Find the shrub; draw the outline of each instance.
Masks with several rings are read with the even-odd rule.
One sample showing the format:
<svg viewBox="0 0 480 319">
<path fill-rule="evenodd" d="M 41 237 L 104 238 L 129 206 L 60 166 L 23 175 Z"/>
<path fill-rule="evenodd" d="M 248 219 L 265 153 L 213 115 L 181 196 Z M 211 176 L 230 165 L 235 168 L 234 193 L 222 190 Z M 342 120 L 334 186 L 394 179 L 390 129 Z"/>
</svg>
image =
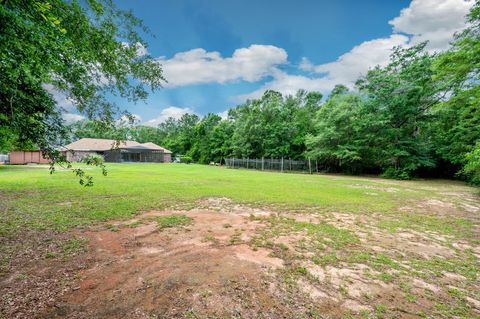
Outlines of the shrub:
<svg viewBox="0 0 480 319">
<path fill-rule="evenodd" d="M 474 150 L 466 154 L 466 158 L 467 162 L 463 169 L 463 172 L 467 177 L 470 182 L 477 185 L 480 185 L 480 141 L 476 146 Z"/>
<path fill-rule="evenodd" d="M 86 155 L 86 156 L 82 158 L 81 162 L 85 163 L 85 164 L 98 166 L 104 163 L 104 158 L 102 155 L 94 154 L 89 154 L 91 155 Z"/>
<path fill-rule="evenodd" d="M 396 169 L 391 167 L 391 168 L 386 169 L 382 174 L 381 176 L 385 178 L 395 179 L 404 180 L 410 180 L 411 178 L 410 173 L 409 175 L 408 171 L 401 169 Z"/>
<path fill-rule="evenodd" d="M 189 156 L 182 156 L 180 159 L 181 163 L 184 163 L 189 164 L 193 162 L 193 159 Z"/>
</svg>

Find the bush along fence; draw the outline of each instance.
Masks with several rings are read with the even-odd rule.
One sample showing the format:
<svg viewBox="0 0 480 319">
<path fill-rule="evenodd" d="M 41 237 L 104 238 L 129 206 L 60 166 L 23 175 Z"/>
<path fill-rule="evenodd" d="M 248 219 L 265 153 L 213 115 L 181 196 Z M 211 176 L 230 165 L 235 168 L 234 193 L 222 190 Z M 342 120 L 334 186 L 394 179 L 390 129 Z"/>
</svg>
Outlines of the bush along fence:
<svg viewBox="0 0 480 319">
<path fill-rule="evenodd" d="M 265 170 L 285 172 L 291 172 L 318 173 L 319 169 L 318 162 L 312 159 L 300 160 L 294 160 L 281 158 L 281 159 L 266 158 L 256 159 L 244 158 L 240 159 L 236 158 L 225 158 L 224 161 L 227 168 L 241 168 L 261 170 Z"/>
</svg>

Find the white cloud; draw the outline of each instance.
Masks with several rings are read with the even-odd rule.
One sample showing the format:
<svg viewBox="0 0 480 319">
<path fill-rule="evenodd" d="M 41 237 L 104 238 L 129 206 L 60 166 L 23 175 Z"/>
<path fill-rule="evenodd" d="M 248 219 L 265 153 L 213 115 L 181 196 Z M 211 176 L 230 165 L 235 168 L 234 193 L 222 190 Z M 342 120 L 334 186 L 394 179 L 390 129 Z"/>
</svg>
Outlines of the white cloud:
<svg viewBox="0 0 480 319">
<path fill-rule="evenodd" d="M 188 108 L 183 108 L 172 106 L 162 109 L 159 116 L 143 123 L 144 125 L 153 126 L 155 127 L 161 123 L 165 122 L 168 118 L 180 119 L 183 115 L 188 113 L 191 114 L 196 114 L 193 109 L 186 107 Z"/>
<path fill-rule="evenodd" d="M 312 65 L 306 58 L 301 65 L 305 71 L 308 69 L 316 73 L 325 73 L 325 77 L 337 82 L 346 84 L 354 82 L 360 76 L 364 74 L 371 68 L 377 65 L 385 65 L 388 63 L 392 48 L 396 46 L 406 46 L 409 42 L 409 37 L 402 35 L 396 34 L 386 38 L 382 38 L 364 42 L 354 48 L 350 51 L 340 56 L 336 61 L 324 64 L 316 65 Z"/>
<path fill-rule="evenodd" d="M 176 53 L 172 59 L 159 58 L 158 61 L 162 64 L 166 78 L 170 87 L 205 83 L 223 83 L 241 80 L 252 82 L 257 81 L 264 77 L 272 74 L 276 69 L 277 65 L 283 64 L 287 62 L 287 54 L 284 49 L 269 45 L 252 45 L 247 48 L 241 48 L 234 51 L 232 57 L 222 57 L 219 52 L 207 52 L 206 50 L 199 48 L 184 52 Z"/>
<path fill-rule="evenodd" d="M 72 124 L 74 123 L 82 120 L 86 118 L 85 117 L 81 115 L 73 113 L 63 113 L 62 116 L 63 119 L 67 125 Z"/>
<path fill-rule="evenodd" d="M 116 122 L 118 125 L 123 126 L 132 126 L 140 123 L 142 120 L 141 116 L 140 116 L 136 114 L 132 114 L 130 115 L 133 121 L 133 124 L 130 120 L 130 117 L 126 116 L 128 115 L 122 115 Z"/>
<path fill-rule="evenodd" d="M 295 94 L 300 88 L 309 91 L 318 91 L 326 94 L 333 89 L 336 84 L 343 84 L 352 87 L 354 82 L 371 68 L 377 65 L 387 65 L 393 46 L 408 45 L 409 37 L 402 35 L 392 35 L 388 38 L 382 38 L 364 42 L 357 46 L 348 52 L 339 57 L 336 61 L 324 64 L 316 65 L 310 62 L 307 58 L 303 58 L 299 66 L 300 70 L 317 74 L 305 75 L 293 75 L 280 71 L 273 72 L 273 80 L 263 85 L 260 89 L 248 94 L 235 97 L 233 101 L 241 102 L 247 99 L 257 98 L 261 97 L 264 91 L 271 88 L 284 94 Z"/>
<path fill-rule="evenodd" d="M 73 102 L 73 100 L 68 97 L 67 94 L 56 89 L 53 85 L 49 84 L 44 84 L 43 87 L 48 93 L 52 95 L 54 99 L 57 103 L 57 107 L 62 111 L 67 111 L 71 112 L 75 110 L 76 108 Z"/>
<path fill-rule="evenodd" d="M 263 85 L 262 87 L 251 93 L 234 97 L 234 102 L 242 102 L 248 99 L 256 99 L 262 96 L 265 90 L 273 90 L 278 91 L 284 94 L 294 95 L 299 89 L 303 89 L 307 91 L 319 91 L 326 95 L 338 82 L 332 80 L 326 77 L 311 77 L 300 75 L 292 75 L 279 71 L 275 75 L 273 80 Z"/>
<path fill-rule="evenodd" d="M 315 65 L 306 57 L 302 57 L 301 63 L 299 64 L 299 68 L 304 71 L 309 72 L 310 72 L 314 71 L 315 67 Z"/>
<path fill-rule="evenodd" d="M 136 53 L 138 57 L 141 57 L 145 55 L 149 54 L 149 53 L 147 49 L 142 43 L 138 42 L 136 42 L 135 45 L 136 49 Z M 123 47 L 128 48 L 130 47 L 130 44 L 127 42 L 122 42 Z"/>
<path fill-rule="evenodd" d="M 397 46 L 407 47 L 429 39 L 428 49 L 433 52 L 447 49 L 455 32 L 462 30 L 465 26 L 465 16 L 473 4 L 473 1 L 461 0 L 413 0 L 408 8 L 403 9 L 399 16 L 388 22 L 393 26 L 393 33 L 388 37 L 366 41 L 354 47 L 348 52 L 342 55 L 335 61 L 328 63 L 316 65 L 304 57 L 299 65 L 299 69 L 311 73 L 307 76 L 299 75 L 290 75 L 280 71 L 272 72 L 273 80 L 265 84 L 259 89 L 251 93 L 240 96 L 234 97 L 234 101 L 241 102 L 248 98 L 259 98 L 266 89 L 273 89 L 286 94 L 294 94 L 298 89 L 315 90 L 326 94 L 337 84 L 343 84 L 352 87 L 354 82 L 362 75 L 366 74 L 369 69 L 378 65 L 383 66 L 387 64 L 393 48 Z"/>
<path fill-rule="evenodd" d="M 400 15 L 388 22 L 393 26 L 394 32 L 412 35 L 411 43 L 414 44 L 428 40 L 430 50 L 444 50 L 448 48 L 450 42 L 453 38 L 454 33 L 462 30 L 465 26 L 465 18 L 473 4 L 474 1 L 462 0 L 413 0 L 408 8 L 401 10 Z"/>
<path fill-rule="evenodd" d="M 221 118 L 225 120 L 226 119 L 228 118 L 228 114 L 229 110 L 228 109 L 222 112 L 217 113 L 217 115 L 221 117 Z"/>
<path fill-rule="evenodd" d="M 139 57 L 141 57 L 147 55 L 149 53 L 147 49 L 144 45 L 139 42 L 137 42 L 136 45 L 136 52 Z"/>
</svg>

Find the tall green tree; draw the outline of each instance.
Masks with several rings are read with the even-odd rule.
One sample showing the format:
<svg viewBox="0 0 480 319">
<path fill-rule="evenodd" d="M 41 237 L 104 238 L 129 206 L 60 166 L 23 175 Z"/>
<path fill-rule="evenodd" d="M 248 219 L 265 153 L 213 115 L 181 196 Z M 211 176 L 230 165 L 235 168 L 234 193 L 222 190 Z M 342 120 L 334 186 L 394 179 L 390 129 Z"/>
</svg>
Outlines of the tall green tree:
<svg viewBox="0 0 480 319">
<path fill-rule="evenodd" d="M 298 159 L 304 156 L 307 149 L 306 146 L 306 139 L 307 135 L 314 131 L 314 118 L 316 113 L 320 108 L 321 102 L 323 95 L 318 92 L 307 92 L 303 90 L 299 90 L 296 95 L 287 97 L 285 103 L 286 107 L 292 109 L 292 117 L 289 124 L 293 130 L 290 131 L 291 135 L 291 142 L 289 154 L 288 154 L 290 158 Z"/>
<path fill-rule="evenodd" d="M 419 169 L 436 166 L 432 155 L 433 145 L 429 137 L 422 133 L 427 129 L 430 120 L 432 107 L 445 97 L 445 93 L 442 81 L 434 81 L 432 65 L 434 58 L 425 50 L 426 42 L 409 48 L 395 48 L 392 54 L 390 63 L 385 67 L 377 67 L 369 71 L 366 76 L 357 81 L 357 85 L 366 98 L 364 112 L 369 119 L 373 117 L 374 121 L 367 121 L 370 126 L 365 128 L 364 136 L 369 135 L 376 150 L 378 166 L 382 168 L 387 176 L 408 178 Z"/>
<path fill-rule="evenodd" d="M 167 148 L 177 155 L 186 155 L 192 148 L 195 142 L 195 126 L 199 123 L 200 119 L 196 114 L 185 114 L 179 119 L 169 118 L 164 122 L 160 123 L 158 126 L 158 132 L 159 136 L 157 141 L 161 145 Z"/>
<path fill-rule="evenodd" d="M 234 125 L 233 140 L 233 154 L 238 157 L 270 157 L 279 158 L 284 157 L 297 158 L 303 156 L 305 149 L 305 137 L 313 128 L 313 117 L 319 107 L 322 96 L 319 92 L 311 92 L 299 91 L 296 95 L 283 97 L 281 93 L 271 90 L 267 90 L 260 99 L 251 100 L 233 109 L 229 113 Z"/>
<path fill-rule="evenodd" d="M 233 151 L 233 143 L 232 138 L 233 134 L 234 126 L 232 122 L 228 120 L 221 120 L 213 129 L 210 139 L 210 147 L 211 157 L 210 161 L 221 163 L 223 159 L 232 155 Z"/>
<path fill-rule="evenodd" d="M 65 124 L 61 118 L 62 108 L 57 103 L 53 94 L 60 91 L 69 98 L 78 112 L 106 126 L 111 125 L 121 110 L 108 100 L 108 96 L 112 94 L 134 101 L 145 99 L 149 89 L 155 90 L 161 87 L 163 79 L 161 66 L 149 55 L 140 55 L 138 49 L 147 45 L 139 34 L 149 30 L 131 12 L 118 9 L 111 0 L 66 1 L 62 0 L 43 1 L 39 0 L 0 0 L 0 148 L 6 150 L 25 145 L 33 145 L 45 150 L 53 160 L 58 160 L 58 153 L 54 149 L 66 135 Z"/>
<path fill-rule="evenodd" d="M 83 138 L 94 138 L 107 139 L 122 140 L 126 140 L 130 139 L 130 125 L 123 125 L 116 123 L 113 125 L 106 127 L 102 124 L 96 121 L 86 120 L 82 120 L 67 126 L 67 130 L 71 133 L 69 138 L 67 140 L 70 142 Z"/>
<path fill-rule="evenodd" d="M 193 143 L 190 149 L 187 153 L 194 161 L 204 164 L 207 164 L 212 161 L 220 161 L 221 159 L 213 155 L 217 145 L 214 145 L 214 133 L 215 129 L 221 121 L 221 117 L 215 114 L 209 113 L 199 121 L 193 129 L 194 131 Z"/>
<path fill-rule="evenodd" d="M 315 116 L 315 134 L 310 133 L 307 137 L 306 144 L 309 150 L 308 156 L 318 159 L 323 167 L 329 170 L 344 171 L 352 173 L 360 172 L 367 164 L 371 159 L 365 156 L 364 151 L 366 145 L 363 145 L 361 136 L 363 99 L 357 94 L 351 93 L 346 88 L 340 90 L 341 86 L 336 86 L 336 90 L 333 90 L 327 101 L 322 106 Z"/>
<path fill-rule="evenodd" d="M 434 125 L 433 133 L 435 138 L 437 152 L 443 160 L 457 166 L 459 170 L 477 181 L 473 172 L 480 171 L 472 168 L 478 163 L 477 157 L 470 154 L 478 154 L 478 147 L 480 139 L 480 18 L 480 1 L 477 0 L 467 18 L 468 26 L 465 30 L 457 35 L 452 45 L 451 49 L 441 54 L 434 64 L 435 73 L 434 79 L 448 83 L 448 89 L 449 99 L 440 104 L 437 111 L 438 121 Z M 461 166 L 468 166 L 468 169 L 461 170 Z"/>
<path fill-rule="evenodd" d="M 163 139 L 162 141 L 161 136 L 158 128 L 149 126 L 141 125 L 135 125 L 137 126 L 132 126 L 130 130 L 129 139 L 136 141 L 140 143 L 152 142 L 156 144 L 161 145 L 163 144 Z"/>
</svg>

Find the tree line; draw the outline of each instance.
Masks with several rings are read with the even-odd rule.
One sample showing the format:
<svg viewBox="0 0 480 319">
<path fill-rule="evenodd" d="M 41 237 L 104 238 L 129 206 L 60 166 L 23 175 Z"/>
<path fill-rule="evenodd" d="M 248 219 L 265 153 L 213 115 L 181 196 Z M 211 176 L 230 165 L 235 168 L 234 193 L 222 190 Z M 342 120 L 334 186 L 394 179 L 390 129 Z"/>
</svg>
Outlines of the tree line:
<svg viewBox="0 0 480 319">
<path fill-rule="evenodd" d="M 114 118 L 120 111 L 107 97 L 115 95 L 135 101 L 146 99 L 149 89 L 158 90 L 164 81 L 161 67 L 151 56 L 139 53 L 138 47 L 147 45 L 139 35 L 148 30 L 131 12 L 119 10 L 111 1 L 95 0 L 80 3 L 55 0 L 49 2 L 9 0 L 0 3 L 0 20 L 5 28 L 0 29 L 0 144 L 1 151 L 30 147 L 42 148 L 55 163 L 63 160 L 56 148 L 69 138 L 96 137 L 150 141 L 171 149 L 174 153 L 189 156 L 198 163 L 218 162 L 225 157 L 316 158 L 325 170 L 358 174 L 371 173 L 402 179 L 425 175 L 436 176 L 459 176 L 480 185 L 480 72 L 480 0 L 476 1 L 469 15 L 467 28 L 456 36 L 449 51 L 438 54 L 429 54 L 424 43 L 411 47 L 394 49 L 388 65 L 375 67 L 359 79 L 351 89 L 339 84 L 326 98 L 317 92 L 300 91 L 290 97 L 271 90 L 265 92 L 261 98 L 249 100 L 230 110 L 226 120 L 212 113 L 202 117 L 189 113 L 178 119 L 169 119 L 157 127 L 115 123 Z M 89 119 L 66 127 L 61 118 L 62 110 L 54 98 L 52 90 L 66 95 L 80 113 Z"/>
<path fill-rule="evenodd" d="M 426 42 L 407 48 L 394 48 L 388 65 L 375 67 L 357 81 L 353 90 L 338 84 L 326 99 L 319 93 L 300 90 L 294 95 L 286 95 L 270 90 L 266 91 L 261 98 L 249 100 L 228 111 L 228 119 L 223 119 L 215 114 L 208 114 L 202 118 L 193 114 L 185 114 L 179 119 L 171 118 L 154 128 L 140 125 L 121 125 L 107 131 L 96 130 L 94 122 L 80 122 L 73 125 L 72 130 L 75 137 L 104 137 L 120 139 L 134 139 L 140 142 L 150 141 L 170 149 L 175 153 L 189 156 L 197 163 L 219 162 L 226 157 L 253 158 L 267 157 L 296 159 L 308 157 L 315 158 L 326 171 L 360 174 L 369 173 L 381 174 L 386 177 L 408 179 L 417 176 L 438 176 L 447 177 L 460 176 L 474 183 L 480 183 L 480 91 L 478 86 L 480 61 L 480 3 L 476 3 L 468 17 L 468 28 L 456 36 L 450 50 L 439 54 L 431 54 L 426 49 Z"/>
<path fill-rule="evenodd" d="M 186 155 L 199 163 L 219 162 L 226 157 L 255 158 L 266 157 L 295 159 L 308 157 L 315 158 L 326 171 L 353 173 L 374 173 L 393 178 L 408 179 L 418 175 L 439 176 L 460 176 L 474 183 L 480 183 L 480 91 L 478 86 L 480 61 L 480 4 L 478 0 L 468 16 L 468 27 L 455 38 L 450 50 L 439 54 L 431 54 L 426 49 L 426 42 L 407 48 L 394 48 L 388 65 L 375 67 L 358 79 L 353 90 L 338 84 L 324 101 L 321 93 L 300 90 L 294 95 L 286 96 L 271 90 L 266 91 L 261 98 L 249 100 L 229 111 L 227 120 L 215 114 L 208 114 L 201 118 L 194 114 L 185 114 L 179 119 L 171 118 L 154 128 L 140 125 L 118 125 L 108 130 L 98 130 L 95 123 L 86 121 L 73 124 L 71 129 L 75 138 L 88 137 L 98 137 L 120 139 L 133 139 L 139 142 L 153 142 L 168 148 L 178 155 Z"/>
</svg>

